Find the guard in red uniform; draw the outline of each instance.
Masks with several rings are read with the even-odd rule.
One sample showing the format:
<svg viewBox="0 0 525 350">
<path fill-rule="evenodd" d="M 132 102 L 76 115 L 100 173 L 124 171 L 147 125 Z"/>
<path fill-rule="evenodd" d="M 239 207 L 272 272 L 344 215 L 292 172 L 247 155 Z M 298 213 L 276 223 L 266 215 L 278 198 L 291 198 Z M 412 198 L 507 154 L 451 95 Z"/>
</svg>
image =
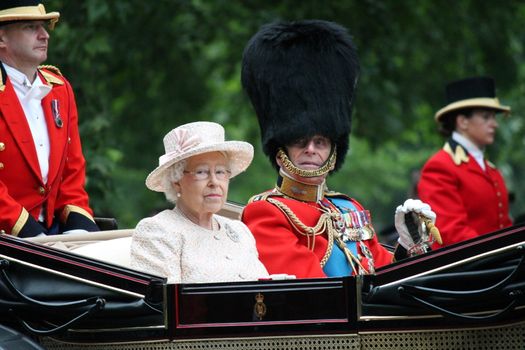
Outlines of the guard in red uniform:
<svg viewBox="0 0 525 350">
<path fill-rule="evenodd" d="M 285 273 L 300 278 L 355 275 L 373 273 L 375 268 L 392 262 L 394 255 L 379 244 L 373 226 L 370 212 L 355 200 L 344 194 L 327 189 L 326 177 L 340 168 L 346 156 L 351 123 L 352 103 L 359 67 L 355 48 L 346 29 L 334 23 L 315 20 L 294 22 L 280 22 L 266 25 L 250 40 L 243 54 L 242 84 L 251 100 L 258 118 L 264 151 L 278 171 L 277 183 L 274 189 L 253 197 L 243 211 L 242 219 L 255 236 L 260 259 L 271 274 Z M 431 242 L 426 226 L 417 224 L 424 219 L 431 224 L 435 216 L 429 206 L 418 200 L 407 200 L 396 212 L 396 225 L 400 234 L 399 247 L 395 257 L 418 254 L 426 250 Z M 406 214 L 413 218 L 415 230 L 408 231 L 405 221 Z"/>
<path fill-rule="evenodd" d="M 423 167 L 418 185 L 418 193 L 421 200 L 429 203 L 437 214 L 437 225 L 440 229 L 444 246 L 448 245 L 507 227 L 512 224 L 509 214 L 508 195 L 503 177 L 493 164 L 485 159 L 483 151 L 485 147 L 493 143 L 498 125 L 496 118 L 497 112 L 510 113 L 510 107 L 501 105 L 496 97 L 494 79 L 486 77 L 473 77 L 449 83 L 446 88 L 447 105 L 437 112 L 435 117 L 440 126 L 440 132 L 448 139 L 443 148 L 430 158 Z"/>
<path fill-rule="evenodd" d="M 76 104 L 71 86 L 56 67 L 38 65 L 46 60 L 49 35 L 46 27 L 53 28 L 59 17 L 59 12 L 46 12 L 44 6 L 35 0 L 0 1 L 0 67 L 1 71 L 0 92 L 0 232 L 24 237 L 76 230 L 94 231 L 99 229 L 94 221 L 85 189 L 85 161 L 82 153 L 78 127 L 78 118 Z"/>
</svg>

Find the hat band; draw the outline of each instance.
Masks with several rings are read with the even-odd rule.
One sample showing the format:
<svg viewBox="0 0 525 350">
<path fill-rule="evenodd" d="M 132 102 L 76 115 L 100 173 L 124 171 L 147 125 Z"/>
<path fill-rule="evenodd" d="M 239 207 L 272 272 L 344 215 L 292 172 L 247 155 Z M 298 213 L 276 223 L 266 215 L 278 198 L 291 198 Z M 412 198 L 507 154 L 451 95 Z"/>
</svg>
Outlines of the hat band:
<svg viewBox="0 0 525 350">
<path fill-rule="evenodd" d="M 510 107 L 501 105 L 498 98 L 494 97 L 495 98 L 474 98 L 457 101 L 449 104 L 438 111 L 435 115 L 436 120 L 439 120 L 440 117 L 445 114 L 452 111 L 465 108 L 479 107 L 482 108 L 489 108 L 498 110 L 506 112 L 510 112 Z"/>
</svg>

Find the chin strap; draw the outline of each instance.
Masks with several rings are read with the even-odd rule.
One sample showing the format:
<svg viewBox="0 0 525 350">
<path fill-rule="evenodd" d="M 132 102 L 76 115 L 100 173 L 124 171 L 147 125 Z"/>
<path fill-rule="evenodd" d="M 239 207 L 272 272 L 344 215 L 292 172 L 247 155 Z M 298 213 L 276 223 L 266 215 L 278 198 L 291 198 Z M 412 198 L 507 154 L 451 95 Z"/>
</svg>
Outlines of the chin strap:
<svg viewBox="0 0 525 350">
<path fill-rule="evenodd" d="M 277 156 L 281 162 L 283 167 L 291 174 L 306 178 L 317 177 L 326 174 L 331 171 L 335 168 L 336 159 L 337 151 L 335 145 L 328 159 L 320 168 L 313 170 L 307 170 L 296 167 L 288 157 L 282 147 L 278 149 Z"/>
</svg>

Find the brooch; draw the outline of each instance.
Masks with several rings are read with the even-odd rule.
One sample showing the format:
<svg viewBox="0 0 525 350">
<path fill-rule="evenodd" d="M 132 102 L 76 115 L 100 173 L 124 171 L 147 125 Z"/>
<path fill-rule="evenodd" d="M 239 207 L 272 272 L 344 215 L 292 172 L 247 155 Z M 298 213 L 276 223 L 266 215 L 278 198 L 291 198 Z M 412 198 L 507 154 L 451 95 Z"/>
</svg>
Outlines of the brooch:
<svg viewBox="0 0 525 350">
<path fill-rule="evenodd" d="M 238 233 L 231 228 L 228 224 L 225 224 L 225 230 L 228 237 L 234 242 L 239 242 L 239 237 Z"/>
</svg>

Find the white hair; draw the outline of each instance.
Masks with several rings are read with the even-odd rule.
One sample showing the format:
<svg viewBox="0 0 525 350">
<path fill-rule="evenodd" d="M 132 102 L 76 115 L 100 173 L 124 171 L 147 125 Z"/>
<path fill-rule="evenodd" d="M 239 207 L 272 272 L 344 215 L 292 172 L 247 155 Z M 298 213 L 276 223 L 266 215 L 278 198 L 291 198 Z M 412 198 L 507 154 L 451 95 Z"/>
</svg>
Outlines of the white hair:
<svg viewBox="0 0 525 350">
<path fill-rule="evenodd" d="M 177 192 L 172 183 L 178 182 L 181 180 L 184 174 L 183 172 L 185 168 L 187 163 L 186 159 L 184 159 L 170 166 L 166 171 L 164 176 L 162 180 L 162 184 L 166 198 L 170 203 L 176 203 L 177 199 Z"/>
</svg>

